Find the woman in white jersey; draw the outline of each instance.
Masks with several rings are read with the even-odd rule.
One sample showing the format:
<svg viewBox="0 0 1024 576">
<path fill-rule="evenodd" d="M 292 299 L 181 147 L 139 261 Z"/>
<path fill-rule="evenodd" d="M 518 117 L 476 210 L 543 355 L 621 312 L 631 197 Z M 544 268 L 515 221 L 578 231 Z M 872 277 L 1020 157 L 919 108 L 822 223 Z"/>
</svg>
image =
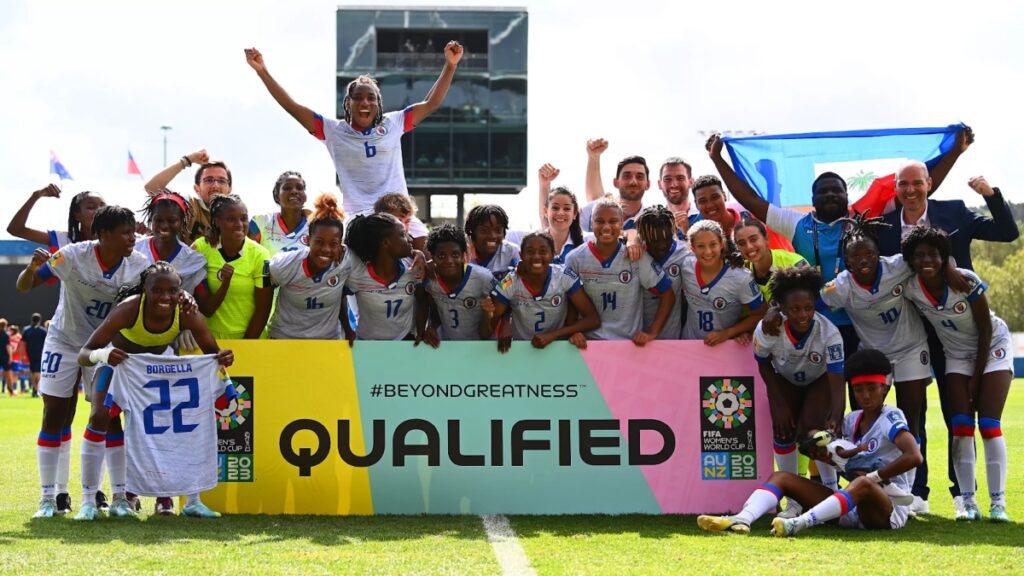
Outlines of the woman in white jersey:
<svg viewBox="0 0 1024 576">
<path fill-rule="evenodd" d="M 991 500 L 990 519 L 997 522 L 1008 522 L 1005 494 L 1007 470 L 1007 449 L 1000 422 L 1013 376 L 1013 345 L 1007 325 L 990 310 L 985 293 L 987 286 L 972 270 L 958 269 L 971 286 L 969 292 L 958 291 L 946 281 L 945 272 L 950 260 L 949 239 L 941 229 L 918 226 L 902 242 L 903 257 L 917 275 L 907 282 L 905 295 L 934 327 L 945 351 L 947 384 L 953 409 L 953 466 L 964 502 L 964 509 L 957 511 L 956 520 L 963 521 L 981 520 L 981 514 L 974 494 L 976 455 L 974 438 L 976 422 L 983 440 L 988 488 Z"/>
<path fill-rule="evenodd" d="M 45 188 L 35 191 L 13 217 L 7 228 L 8 233 L 16 237 L 47 246 L 51 254 L 66 244 L 97 239 L 93 231 L 92 226 L 96 211 L 105 205 L 103 198 L 96 192 L 84 191 L 73 196 L 69 209 L 67 231 L 50 230 L 44 231 L 27 227 L 27 220 L 37 200 L 46 197 L 59 197 L 62 191 L 56 184 L 50 184 Z"/>
<path fill-rule="evenodd" d="M 795 518 L 773 518 L 771 532 L 780 537 L 793 536 L 807 528 L 837 520 L 841 527 L 868 529 L 895 530 L 903 527 L 908 517 L 908 508 L 893 502 L 882 487 L 883 482 L 890 482 L 907 493 L 910 489 L 908 472 L 920 464 L 923 458 L 900 410 L 884 404 L 891 366 L 884 354 L 875 350 L 863 349 L 852 354 L 846 363 L 846 376 L 862 409 L 848 414 L 843 422 L 843 436 L 855 444 L 867 444 L 866 453 L 878 459 L 881 467 L 855 479 L 843 490 L 835 491 L 823 485 L 785 471 L 774 472 L 764 485 L 751 494 L 738 514 L 730 516 L 698 516 L 698 526 L 706 531 L 749 534 L 751 524 L 761 516 L 774 512 L 782 497 L 791 498 L 801 504 L 806 512 Z"/>
<path fill-rule="evenodd" d="M 309 212 L 305 207 L 307 198 L 305 181 L 300 173 L 293 171 L 286 171 L 279 176 L 272 191 L 273 200 L 279 207 L 278 211 L 266 214 L 253 216 L 249 224 L 248 237 L 264 246 L 273 256 L 280 252 L 297 250 L 309 245 L 310 232 L 307 220 Z"/>
<path fill-rule="evenodd" d="M 433 229 L 428 237 L 426 248 L 434 256 L 429 266 L 432 272 L 423 283 L 430 309 L 429 326 L 418 331 L 424 335 L 424 341 L 435 347 L 442 340 L 478 340 L 490 338 L 491 329 L 481 305 L 487 298 L 497 283 L 490 271 L 482 267 L 467 263 L 468 251 L 466 236 L 462 228 L 447 223 Z"/>
<path fill-rule="evenodd" d="M 657 339 L 681 340 L 686 300 L 682 292 L 682 273 L 683 261 L 690 250 L 686 241 L 678 240 L 675 215 L 663 206 L 657 205 L 644 209 L 635 219 L 638 236 L 645 250 L 640 260 L 641 267 L 653 267 L 661 270 L 665 273 L 672 285 L 671 289 L 675 297 L 675 304 Z M 661 300 L 652 294 L 644 294 L 643 299 L 644 324 L 653 323 Z"/>
</svg>

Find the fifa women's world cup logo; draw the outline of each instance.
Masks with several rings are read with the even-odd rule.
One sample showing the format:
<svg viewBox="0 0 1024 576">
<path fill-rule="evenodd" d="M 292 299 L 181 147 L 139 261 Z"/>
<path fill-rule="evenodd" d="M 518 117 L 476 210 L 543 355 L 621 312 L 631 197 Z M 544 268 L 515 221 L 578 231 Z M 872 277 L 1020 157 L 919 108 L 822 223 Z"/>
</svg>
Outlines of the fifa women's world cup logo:
<svg viewBox="0 0 1024 576">
<path fill-rule="evenodd" d="M 732 379 L 724 378 L 715 381 L 706 388 L 703 395 L 703 413 L 709 422 L 720 428 L 731 429 L 746 422 L 753 410 L 752 393 L 743 383 L 734 384 Z"/>
</svg>

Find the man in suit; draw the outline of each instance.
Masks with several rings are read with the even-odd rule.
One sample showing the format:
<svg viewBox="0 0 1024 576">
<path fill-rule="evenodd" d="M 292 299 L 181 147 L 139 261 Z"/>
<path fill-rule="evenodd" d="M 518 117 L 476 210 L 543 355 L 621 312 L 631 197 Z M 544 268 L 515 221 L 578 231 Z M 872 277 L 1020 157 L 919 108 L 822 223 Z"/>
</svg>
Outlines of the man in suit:
<svg viewBox="0 0 1024 576">
<path fill-rule="evenodd" d="M 1019 237 L 1019 232 L 1010 207 L 997 188 L 992 188 L 982 176 L 970 179 L 969 186 L 982 196 L 992 215 L 988 217 L 968 208 L 962 200 L 929 200 L 928 196 L 933 188 L 926 165 L 915 160 L 902 164 L 896 175 L 896 191 L 898 204 L 895 210 L 885 214 L 882 219 L 891 226 L 880 232 L 879 245 L 882 255 L 900 254 L 902 239 L 917 225 L 931 226 L 944 230 L 949 236 L 952 257 L 957 267 L 974 270 L 969 247 L 973 239 L 1010 243 Z M 928 334 L 931 362 L 939 391 L 941 407 L 952 447 L 951 434 L 951 411 L 945 378 L 945 357 L 943 349 L 931 325 L 925 321 L 925 329 Z M 912 509 L 919 513 L 928 513 L 927 501 L 929 493 L 925 425 L 926 404 L 921 411 L 920 446 L 926 461 L 917 469 L 913 490 L 916 499 Z M 952 468 L 952 449 L 948 453 L 950 488 L 954 501 L 955 516 L 961 514 L 963 506 L 958 485 Z"/>
</svg>

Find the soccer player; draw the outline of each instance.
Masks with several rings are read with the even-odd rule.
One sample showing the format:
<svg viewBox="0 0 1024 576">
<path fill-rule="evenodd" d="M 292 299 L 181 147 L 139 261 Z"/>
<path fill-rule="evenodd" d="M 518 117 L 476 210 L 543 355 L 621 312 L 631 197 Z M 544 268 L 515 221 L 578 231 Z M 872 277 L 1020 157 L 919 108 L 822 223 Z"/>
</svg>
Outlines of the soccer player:
<svg viewBox="0 0 1024 576">
<path fill-rule="evenodd" d="M 270 282 L 277 287 L 276 313 L 271 323 L 270 339 L 310 339 L 339 340 L 342 334 L 339 316 L 344 313 L 342 305 L 343 289 L 351 264 L 343 245 L 344 217 L 333 194 L 326 193 L 319 196 L 314 203 L 314 212 L 309 225 L 309 246 L 278 253 L 270 261 Z"/>
<path fill-rule="evenodd" d="M 683 293 L 688 301 L 687 316 L 683 329 L 683 339 L 702 339 L 707 346 L 714 346 L 731 338 L 745 343 L 765 312 L 761 293 L 750 272 L 743 268 L 743 261 L 718 223 L 710 219 L 691 225 L 688 235 L 691 253 L 686 255 L 682 265 Z M 751 313 L 741 319 L 744 304 Z"/>
<path fill-rule="evenodd" d="M 342 314 L 342 326 L 350 344 L 356 340 L 414 340 L 415 314 L 427 314 L 422 285 L 412 268 L 412 250 L 405 228 L 392 214 L 375 214 L 359 216 L 350 221 L 344 243 L 358 260 L 353 262 L 345 287 L 345 294 L 354 294 L 359 311 L 359 320 L 355 331 L 351 328 L 347 314 Z"/>
<path fill-rule="evenodd" d="M 68 244 L 97 238 L 92 226 L 96 211 L 105 205 L 103 198 L 97 192 L 83 191 L 72 197 L 69 210 L 67 231 L 42 231 L 27 227 L 27 220 L 35 204 L 40 198 L 49 197 L 59 198 L 61 190 L 57 185 L 51 184 L 32 193 L 29 198 L 13 217 L 6 231 L 13 236 L 47 246 L 51 253 Z"/>
<path fill-rule="evenodd" d="M 43 348 L 47 333 L 45 328 L 42 327 L 41 321 L 41 315 L 34 312 L 31 318 L 32 324 L 23 331 L 22 344 L 25 350 L 25 354 L 29 363 L 33 397 L 38 397 L 38 386 L 41 374 L 41 363 Z"/>
<path fill-rule="evenodd" d="M 582 245 L 585 241 L 581 222 L 581 214 L 575 194 L 565 186 L 559 186 L 552 189 L 551 184 L 561 171 L 550 164 L 544 164 L 538 171 L 541 229 L 552 236 L 555 246 L 554 264 L 564 264 L 564 258 L 575 248 Z M 526 232 L 509 232 L 506 238 L 514 243 L 518 244 Z"/>
<path fill-rule="evenodd" d="M 495 279 L 500 281 L 506 274 L 515 269 L 520 259 L 520 247 L 506 240 L 510 220 L 504 209 L 497 205 L 480 205 L 472 208 L 466 217 L 465 230 L 471 242 L 472 255 L 471 262 L 491 271 Z"/>
<path fill-rule="evenodd" d="M 378 213 L 388 213 L 398 218 L 411 236 L 411 231 L 412 222 L 416 215 L 417 208 L 415 203 L 409 195 L 400 193 L 389 193 L 380 197 L 374 204 L 373 212 Z M 414 250 L 422 251 L 426 249 L 427 237 L 414 237 L 411 242 Z"/>
<path fill-rule="evenodd" d="M 334 162 L 341 186 L 344 212 L 350 217 L 372 213 L 374 203 L 381 195 L 391 192 L 408 194 L 402 163 L 401 136 L 421 123 L 442 105 L 464 51 L 459 42 L 451 41 L 444 47 L 445 65 L 440 75 L 424 101 L 412 105 L 401 111 L 383 113 L 381 94 L 376 81 L 368 76 L 360 76 L 348 84 L 343 104 L 345 112 L 344 121 L 318 115 L 310 109 L 294 101 L 269 73 L 261 53 L 255 48 L 245 49 L 246 59 L 277 103 L 294 118 L 311 134 L 325 143 Z M 422 222 L 414 218 L 411 223 L 411 233 L 414 238 L 425 237 L 428 233 Z"/>
<path fill-rule="evenodd" d="M 511 339 L 530 340 L 534 347 L 542 349 L 556 339 L 568 338 L 573 345 L 581 349 L 586 349 L 585 333 L 600 328 L 601 319 L 575 273 L 568 267 L 553 265 L 554 241 L 548 233 L 530 233 L 523 238 L 523 262 L 497 286 L 483 304 L 485 316 L 492 329 L 499 328 L 498 350 L 503 353 L 510 349 Z M 511 319 L 510 337 L 498 327 Z M 567 318 L 570 307 L 574 312 L 575 320 Z"/>
<path fill-rule="evenodd" d="M 149 197 L 141 211 L 152 236 L 139 238 L 134 249 L 146 256 L 150 264 L 161 261 L 171 264 L 182 278 L 182 288 L 193 294 L 206 278 L 206 260 L 203 255 L 193 250 L 180 239 L 183 230 L 189 229 L 193 215 L 186 199 L 176 192 L 166 191 Z"/>
<path fill-rule="evenodd" d="M 596 238 L 570 252 L 565 261 L 565 267 L 579 277 L 587 294 L 598 309 L 601 319 L 601 325 L 587 332 L 586 337 L 593 340 L 631 339 L 637 346 L 642 346 L 660 335 L 674 308 L 676 296 L 672 289 L 672 282 L 659 268 L 649 265 L 644 266 L 629 259 L 620 238 L 624 213 L 619 203 L 611 199 L 601 199 L 595 204 L 592 226 Z M 642 289 L 657 297 L 659 301 L 653 320 L 647 325 L 644 321 Z"/>
<path fill-rule="evenodd" d="M 232 195 L 216 195 L 210 203 L 211 224 L 206 236 L 196 241 L 192 248 L 204 256 L 207 263 L 206 282 L 196 295 L 200 310 L 207 319 L 208 326 L 216 339 L 259 339 L 269 318 L 273 295 L 272 289 L 266 278 L 269 271 L 270 256 L 266 248 L 246 236 L 249 219 L 246 207 L 239 197 Z"/>
<path fill-rule="evenodd" d="M 734 243 L 746 261 L 745 266 L 752 274 L 761 291 L 765 302 L 769 304 L 772 300 L 772 295 L 768 287 L 772 276 L 776 270 L 786 267 L 799 267 L 808 266 L 807 260 L 798 254 L 781 249 L 770 249 L 768 243 L 768 230 L 762 222 L 751 217 L 742 219 L 733 229 L 733 239 Z"/>
<path fill-rule="evenodd" d="M 13 368 L 12 369 L 13 361 L 11 351 L 11 337 L 8 328 L 8 322 L 5 318 L 0 318 L 0 378 L 2 378 L 2 383 L 12 398 L 15 394 Z"/>
<path fill-rule="evenodd" d="M 101 478 L 105 443 L 113 493 L 110 516 L 133 517 L 137 514 L 126 496 L 126 467 L 124 449 L 124 434 L 119 419 L 108 410 L 107 393 L 114 368 L 130 354 L 142 353 L 163 354 L 182 330 L 190 330 L 203 353 L 218 355 L 218 359 L 223 366 L 230 366 L 233 356 L 231 350 L 220 350 L 201 316 L 193 310 L 191 299 L 183 299 L 182 279 L 177 270 L 168 262 L 156 261 L 142 271 L 138 281 L 122 286 L 117 295 L 117 305 L 91 335 L 77 355 L 78 364 L 84 367 L 97 366 L 96 387 L 89 421 L 82 446 L 82 462 L 83 506 L 75 517 L 76 521 L 91 521 L 100 515 L 92 500 Z M 219 517 L 218 513 L 207 508 L 196 493 L 187 495 L 183 515 L 199 517 Z M 156 514 L 174 515 L 173 501 L 166 496 L 157 500 Z M 111 442 L 121 449 L 116 453 L 110 453 Z M 143 446 L 133 446 L 132 450 L 142 450 Z M 182 305 L 190 312 L 181 312 Z"/>
<path fill-rule="evenodd" d="M 448 224 L 435 227 L 428 237 L 426 246 L 433 259 L 431 263 L 432 271 L 423 284 L 431 310 L 431 325 L 419 331 L 427 342 L 442 340 L 474 340 L 489 339 L 491 332 L 489 323 L 484 320 L 484 313 L 480 305 L 489 295 L 496 285 L 495 278 L 489 270 L 466 262 L 468 251 L 466 236 L 461 228 Z"/>
<path fill-rule="evenodd" d="M 922 460 L 917 444 L 898 408 L 884 404 L 891 368 L 888 360 L 881 351 L 866 349 L 855 352 L 846 361 L 846 378 L 851 382 L 861 409 L 848 414 L 843 421 L 842 435 L 854 443 L 868 445 L 868 453 L 880 460 L 881 467 L 853 481 L 843 490 L 835 491 L 823 485 L 785 471 L 774 472 L 763 486 L 755 490 L 747 500 L 738 514 L 731 516 L 699 516 L 697 521 L 700 528 L 715 532 L 749 533 L 751 524 L 760 517 L 775 510 L 781 498 L 786 497 L 799 502 L 806 511 L 797 517 L 788 519 L 777 517 L 772 521 L 772 533 L 779 537 L 792 536 L 807 528 L 837 520 L 841 527 L 868 529 L 896 530 L 904 527 L 908 517 L 908 508 L 893 502 L 882 487 L 883 482 L 889 481 L 903 492 L 910 492 L 910 482 L 907 472 L 919 465 Z"/>
<path fill-rule="evenodd" d="M 720 179 L 711 175 L 705 175 L 696 179 L 692 185 L 692 191 L 699 214 L 694 218 L 694 222 L 704 220 L 712 220 L 718 222 L 727 236 L 732 236 L 735 227 L 746 219 L 755 219 L 749 212 L 742 209 L 738 210 L 725 204 L 727 197 Z M 788 250 L 792 249 L 792 244 L 773 230 L 766 229 L 769 248 L 774 249 Z"/>
<path fill-rule="evenodd" d="M 72 360 L 93 331 L 111 311 L 119 287 L 128 281 L 136 278 L 147 265 L 146 258 L 135 250 L 135 217 L 129 209 L 115 206 L 106 206 L 96 211 L 91 227 L 99 240 L 79 242 L 66 246 L 52 255 L 41 249 L 36 250 L 30 263 L 18 277 L 17 289 L 24 292 L 43 284 L 54 277 L 62 279 L 60 300 L 44 345 L 41 380 L 39 390 L 43 397 L 43 420 L 38 442 L 38 456 L 42 498 L 35 518 L 46 518 L 68 511 L 56 503 L 57 472 L 62 442 L 70 442 L 69 409 L 74 400 L 79 374 L 79 366 Z M 91 371 L 83 371 L 89 399 L 93 381 Z"/>
<path fill-rule="evenodd" d="M 184 156 L 155 175 L 145 185 L 145 189 L 150 196 L 155 196 L 165 191 L 170 183 L 179 173 L 195 164 L 199 166 L 194 176 L 194 195 L 188 199 L 192 216 L 189 226 L 182 231 L 182 240 L 190 245 L 206 234 L 212 223 L 211 215 L 212 199 L 219 195 L 228 195 L 232 193 L 232 173 L 223 161 L 211 160 L 205 148 Z"/>
<path fill-rule="evenodd" d="M 906 283 L 905 293 L 935 329 L 945 351 L 947 384 L 953 409 L 953 464 L 965 508 L 956 511 L 956 520 L 965 521 L 981 520 L 981 514 L 974 495 L 976 455 L 974 445 L 975 421 L 983 439 L 988 487 L 991 500 L 990 519 L 999 522 L 1009 522 L 1006 510 L 1005 487 L 1007 472 L 1007 451 L 1000 420 L 1013 376 L 1013 345 L 1006 323 L 991 312 L 985 296 L 987 285 L 973 271 L 958 269 L 968 280 L 970 291 L 959 291 L 949 284 L 944 271 L 950 260 L 950 242 L 945 232 L 935 228 L 915 227 L 902 243 L 903 258 L 917 275 Z"/>
<path fill-rule="evenodd" d="M 273 256 L 279 252 L 297 250 L 309 245 L 310 233 L 307 223 L 308 210 L 304 207 L 307 199 L 305 181 L 300 173 L 293 171 L 286 171 L 280 175 L 275 183 L 272 193 L 273 200 L 279 207 L 279 211 L 266 214 L 253 216 L 249 223 L 248 237 L 262 245 Z"/>
<path fill-rule="evenodd" d="M 677 340 L 682 336 L 683 307 L 686 301 L 682 293 L 682 268 L 685 257 L 689 252 L 689 246 L 684 242 L 676 239 L 677 221 L 676 215 L 670 210 L 659 205 L 644 209 L 636 219 L 638 235 L 646 250 L 639 263 L 641 267 L 650 267 L 663 271 L 671 282 L 671 290 L 675 297 L 675 303 L 657 338 Z M 660 303 L 660 298 L 652 294 L 645 294 L 643 298 L 643 311 L 644 325 L 652 324 L 656 316 Z"/>
</svg>

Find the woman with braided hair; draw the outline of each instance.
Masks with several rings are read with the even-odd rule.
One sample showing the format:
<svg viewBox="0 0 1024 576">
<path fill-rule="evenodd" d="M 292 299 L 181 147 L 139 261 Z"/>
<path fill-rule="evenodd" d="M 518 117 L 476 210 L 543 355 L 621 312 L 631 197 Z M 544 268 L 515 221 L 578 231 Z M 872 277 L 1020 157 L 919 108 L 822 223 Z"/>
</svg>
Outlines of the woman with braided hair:
<svg viewBox="0 0 1024 576">
<path fill-rule="evenodd" d="M 676 238 L 676 226 L 674 213 L 659 204 L 644 209 L 635 219 L 638 236 L 645 249 L 640 261 L 640 267 L 651 267 L 663 271 L 671 283 L 671 290 L 675 295 L 675 303 L 670 314 L 657 338 L 678 340 L 682 337 L 682 326 L 684 314 L 685 299 L 682 293 L 682 273 L 683 261 L 690 250 L 687 243 Z M 648 293 L 643 295 L 643 310 L 644 326 L 653 323 L 660 302 L 659 298 Z"/>
<path fill-rule="evenodd" d="M 81 192 L 72 197 L 69 209 L 67 231 L 50 230 L 46 231 L 32 229 L 27 226 L 27 220 L 37 200 L 46 197 L 60 198 L 61 190 L 56 184 L 51 184 L 32 193 L 29 198 L 13 217 L 7 229 L 8 233 L 16 237 L 47 246 L 51 253 L 68 244 L 89 240 L 97 240 L 96 236 L 91 227 L 97 210 L 105 205 L 102 196 L 96 192 L 86 191 Z"/>
<path fill-rule="evenodd" d="M 273 256 L 280 252 L 297 250 L 309 246 L 310 230 L 307 221 L 310 211 L 304 207 L 307 199 L 306 183 L 301 174 L 295 171 L 285 171 L 276 180 L 272 193 L 273 200 L 279 207 L 279 211 L 266 214 L 253 216 L 249 224 L 248 237 L 262 245 Z"/>
<path fill-rule="evenodd" d="M 162 261 L 172 265 L 182 279 L 182 288 L 192 294 L 206 277 L 206 262 L 204 257 L 180 240 L 181 231 L 190 229 L 193 217 L 191 206 L 183 196 L 170 190 L 164 190 L 152 196 L 149 196 L 141 211 L 146 225 L 152 231 L 152 235 L 139 239 L 134 248 L 148 258 L 151 263 Z"/>
</svg>

